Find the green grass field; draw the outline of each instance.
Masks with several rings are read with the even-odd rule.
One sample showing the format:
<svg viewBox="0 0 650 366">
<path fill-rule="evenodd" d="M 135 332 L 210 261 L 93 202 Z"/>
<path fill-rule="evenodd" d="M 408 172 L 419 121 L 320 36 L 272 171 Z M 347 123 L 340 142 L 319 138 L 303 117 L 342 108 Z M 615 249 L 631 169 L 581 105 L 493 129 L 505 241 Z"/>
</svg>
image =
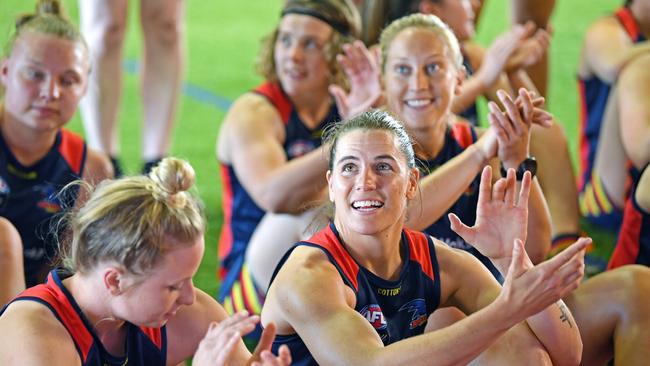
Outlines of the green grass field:
<svg viewBox="0 0 650 366">
<path fill-rule="evenodd" d="M 172 147 L 172 154 L 189 160 L 196 170 L 198 190 L 206 205 L 209 224 L 206 240 L 206 253 L 200 269 L 195 279 L 197 286 L 214 295 L 218 287 L 215 274 L 217 264 L 216 253 L 217 239 L 222 220 L 220 192 L 221 186 L 214 150 L 218 129 L 225 112 L 214 100 L 228 102 L 257 84 L 261 79 L 254 73 L 253 64 L 260 38 L 272 29 L 278 18 L 281 0 L 253 0 L 245 2 L 245 9 L 239 2 L 219 0 L 215 1 L 186 1 L 186 36 L 187 62 L 185 76 L 186 90 L 181 101 Z M 571 143 L 572 155 L 576 157 L 578 112 L 575 73 L 583 33 L 589 23 L 619 6 L 622 0 L 559 0 L 552 21 L 554 32 L 551 53 L 551 78 L 548 105 L 564 126 Z M 137 75 L 125 71 L 123 99 L 120 115 L 122 157 L 128 172 L 136 172 L 139 168 L 141 111 Z M 479 29 L 479 42 L 485 45 L 508 26 L 508 0 L 487 0 Z M 3 45 L 12 27 L 15 15 L 33 9 L 33 0 L 0 0 L 0 39 Z M 141 40 L 137 14 L 137 1 L 131 1 L 129 28 L 125 55 L 128 60 L 138 61 Z M 77 19 L 77 1 L 65 0 L 66 8 L 72 19 Z M 72 130 L 84 132 L 77 116 L 69 125 Z"/>
</svg>

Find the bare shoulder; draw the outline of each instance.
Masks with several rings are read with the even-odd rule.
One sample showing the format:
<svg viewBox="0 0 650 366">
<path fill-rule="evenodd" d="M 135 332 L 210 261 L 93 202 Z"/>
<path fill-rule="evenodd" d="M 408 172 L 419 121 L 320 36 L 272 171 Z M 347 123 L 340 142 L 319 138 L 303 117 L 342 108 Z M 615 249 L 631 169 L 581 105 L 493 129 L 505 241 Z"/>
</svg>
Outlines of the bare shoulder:
<svg viewBox="0 0 650 366">
<path fill-rule="evenodd" d="M 88 148 L 87 153 L 83 176 L 83 179 L 94 185 L 105 179 L 109 179 L 114 177 L 113 167 L 108 156 L 94 149 Z"/>
<path fill-rule="evenodd" d="M 42 365 L 47 364 L 66 365 L 79 364 L 80 360 L 73 341 L 69 333 L 46 306 L 33 301 L 17 301 L 10 305 L 0 319 L 0 329 L 4 329 L 0 334 L 0 365 Z"/>
<path fill-rule="evenodd" d="M 350 288 L 346 286 L 334 265 L 329 260 L 327 256 L 322 250 L 312 247 L 300 246 L 293 251 L 278 273 L 269 289 L 262 313 L 262 320 L 263 324 L 273 321 L 277 325 L 279 334 L 294 333 L 290 323 L 297 321 L 306 321 L 311 317 L 317 317 L 320 309 L 332 303 L 354 307 L 354 296 Z"/>
<path fill-rule="evenodd" d="M 217 141 L 217 156 L 220 161 L 225 162 L 229 162 L 232 160 L 230 147 L 243 143 L 261 133 L 266 133 L 270 132 L 275 136 L 279 138 L 285 138 L 282 134 L 282 120 L 280 115 L 276 108 L 264 97 L 258 94 L 252 92 L 248 92 L 237 99 L 228 111 L 221 126 L 218 140 Z"/>
<path fill-rule="evenodd" d="M 606 40 L 611 40 L 615 39 L 623 42 L 630 43 L 629 38 L 620 23 L 615 16 L 606 16 L 598 19 L 589 26 L 585 34 L 585 39 L 587 47 L 591 44 L 597 45 L 597 43 Z"/>
</svg>

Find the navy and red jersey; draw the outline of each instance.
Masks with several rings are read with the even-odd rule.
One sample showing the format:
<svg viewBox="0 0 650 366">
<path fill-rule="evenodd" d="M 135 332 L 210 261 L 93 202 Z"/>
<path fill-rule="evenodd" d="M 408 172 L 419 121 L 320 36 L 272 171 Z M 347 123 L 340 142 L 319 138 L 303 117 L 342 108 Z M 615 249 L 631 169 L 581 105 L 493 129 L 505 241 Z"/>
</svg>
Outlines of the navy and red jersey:
<svg viewBox="0 0 650 366">
<path fill-rule="evenodd" d="M 221 267 L 220 275 L 222 282 L 218 300 L 223 301 L 230 291 L 232 286 L 238 279 L 244 260 L 246 248 L 253 233 L 265 213 L 254 201 L 246 191 L 236 175 L 233 166 L 221 164 L 221 174 L 223 185 L 222 197 L 223 201 L 224 221 L 219 244 L 219 255 Z M 303 123 L 289 98 L 277 83 L 266 82 L 252 91 L 264 97 L 277 109 L 285 126 L 285 141 L 283 146 L 288 160 L 302 156 L 317 148 L 321 145 L 322 132 L 328 125 L 341 119 L 334 103 L 328 114 L 315 129 L 310 129 Z"/>
<path fill-rule="evenodd" d="M 604 113 L 610 93 L 611 85 L 598 78 L 596 75 L 593 75 L 586 79 L 578 78 L 578 84 L 580 100 L 580 127 L 581 131 L 580 136 L 580 161 L 578 181 L 578 189 L 582 192 L 587 184 L 591 181 L 592 173 L 602 121 Z M 616 11 L 614 15 L 634 43 L 645 41 L 645 37 L 641 32 L 638 24 L 628 7 L 623 7 Z"/>
<path fill-rule="evenodd" d="M 459 114 L 462 117 L 472 124 L 475 127 L 479 125 L 478 110 L 476 99 L 472 104 Z M 466 80 L 474 74 L 474 72 L 469 59 L 465 53 L 462 53 L 463 59 L 463 66 L 465 67 L 466 75 Z"/>
<path fill-rule="evenodd" d="M 650 267 L 650 213 L 641 208 L 636 198 L 635 194 L 639 183 L 639 179 L 635 179 L 634 188 L 629 198 L 626 202 L 623 219 L 616 246 L 608 265 L 608 270 L 628 264 L 642 264 Z M 640 178 L 644 171 L 650 171 L 647 165 L 636 178 Z"/>
<path fill-rule="evenodd" d="M 158 328 L 139 327 L 130 323 L 125 323 L 128 328 L 125 347 L 126 355 L 122 357 L 117 357 L 110 354 L 105 350 L 93 327 L 75 300 L 62 283 L 64 272 L 53 269 L 48 276 L 46 283 L 30 288 L 20 294 L 0 311 L 0 317 L 11 303 L 19 301 L 35 301 L 47 307 L 66 329 L 74 343 L 83 366 L 111 366 L 116 365 L 145 366 L 166 365 L 167 349 L 166 327 Z"/>
<path fill-rule="evenodd" d="M 43 281 L 57 255 L 57 237 L 60 233 L 53 229 L 52 223 L 65 207 L 72 207 L 77 195 L 77 189 L 72 189 L 59 196 L 61 189 L 69 183 L 81 178 L 85 164 L 87 149 L 85 143 L 81 137 L 62 128 L 57 134 L 54 145 L 42 159 L 30 166 L 24 166 L 15 157 L 0 134 L 0 215 L 8 219 L 17 228 L 23 243 L 24 268 L 27 287 L 33 286 Z"/>
<path fill-rule="evenodd" d="M 487 257 L 482 254 L 451 229 L 448 213 L 454 213 L 467 225 L 471 226 L 475 224 L 480 180 L 480 175 L 477 175 L 464 192 L 450 208 L 436 221 L 426 228 L 424 232 L 444 242 L 451 247 L 467 251 L 480 260 L 497 279 L 501 279 L 500 273 Z M 477 140 L 476 130 L 467 123 L 456 123 L 446 129 L 444 146 L 435 158 L 430 160 L 419 158 L 421 177 L 428 175 L 461 153 Z"/>
<path fill-rule="evenodd" d="M 402 233 L 400 244 L 406 260 L 397 281 L 388 281 L 375 275 L 367 269 L 359 265 L 345 248 L 334 224 L 330 223 L 328 227 L 319 232 L 306 241 L 297 243 L 284 257 L 276 268 L 276 275 L 295 247 L 306 246 L 321 249 L 338 271 L 344 283 L 351 288 L 356 296 L 355 310 L 367 319 L 376 331 L 385 345 L 423 333 L 429 316 L 439 307 L 441 289 L 439 269 L 434 244 L 429 235 L 404 229 Z M 316 362 L 298 334 L 277 335 L 273 344 L 273 351 L 277 352 L 281 344 L 287 344 L 291 351 L 293 365 L 316 365 Z"/>
</svg>

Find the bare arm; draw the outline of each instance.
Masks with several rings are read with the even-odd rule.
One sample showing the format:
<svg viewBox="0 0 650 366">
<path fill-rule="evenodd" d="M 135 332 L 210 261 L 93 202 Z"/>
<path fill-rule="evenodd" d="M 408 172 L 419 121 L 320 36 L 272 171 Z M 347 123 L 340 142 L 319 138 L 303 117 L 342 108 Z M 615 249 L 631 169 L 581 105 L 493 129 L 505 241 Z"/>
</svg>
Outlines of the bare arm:
<svg viewBox="0 0 650 366">
<path fill-rule="evenodd" d="M 301 157 L 288 161 L 282 146 L 284 135 L 283 123 L 277 111 L 265 98 L 249 92 L 237 100 L 224 120 L 217 147 L 219 160 L 231 164 L 244 187 L 258 205 L 267 212 L 294 213 L 303 209 L 304 204 L 316 199 L 325 186 L 324 174 L 327 168 L 326 160 L 321 147 Z"/>
<path fill-rule="evenodd" d="M 650 213 L 650 168 L 646 168 L 640 179 L 637 187 L 635 193 L 635 198 L 640 208 L 646 212 L 646 213 Z"/>
<path fill-rule="evenodd" d="M 594 74 L 607 83 L 612 83 L 617 79 L 619 74 L 630 61 L 639 56 L 650 51 L 650 43 L 646 41 L 637 44 L 633 44 L 626 32 L 614 17 L 606 17 L 599 20 L 588 29 L 586 35 L 583 47 L 581 65 L 578 72 L 580 76 L 587 77 Z"/>
<path fill-rule="evenodd" d="M 617 100 L 619 104 L 619 127 L 624 150 L 634 166 L 640 169 L 650 162 L 650 108 L 647 101 L 650 96 L 650 53 L 637 59 L 624 70 L 620 77 L 617 92 Z"/>
<path fill-rule="evenodd" d="M 0 364 L 10 366 L 73 365 L 79 365 L 81 361 L 72 339 L 64 327 L 44 305 L 33 301 L 20 301 L 10 305 L 0 319 L 0 329 L 4 329 L 0 334 Z"/>
</svg>

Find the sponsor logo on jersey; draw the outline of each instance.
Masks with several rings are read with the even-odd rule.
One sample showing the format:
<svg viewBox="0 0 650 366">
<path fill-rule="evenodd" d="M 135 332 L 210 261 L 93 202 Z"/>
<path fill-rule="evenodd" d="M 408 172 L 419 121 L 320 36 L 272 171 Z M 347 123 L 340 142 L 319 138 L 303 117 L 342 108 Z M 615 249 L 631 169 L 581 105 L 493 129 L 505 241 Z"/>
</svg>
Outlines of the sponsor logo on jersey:
<svg viewBox="0 0 650 366">
<path fill-rule="evenodd" d="M 377 293 L 382 296 L 398 296 L 401 291 L 401 285 L 400 287 L 394 288 L 387 288 L 389 289 L 383 288 L 377 288 Z"/>
<path fill-rule="evenodd" d="M 56 213 L 61 211 L 61 202 L 57 195 L 56 190 L 50 185 L 45 185 L 34 188 L 39 191 L 41 196 L 45 197 L 37 203 L 37 206 L 43 210 L 48 213 Z"/>
<path fill-rule="evenodd" d="M 14 175 L 22 179 L 29 180 L 34 180 L 38 178 L 38 175 L 36 171 L 24 172 L 20 170 L 13 165 L 12 164 L 8 164 L 7 166 L 7 170 L 9 173 Z"/>
<path fill-rule="evenodd" d="M 382 330 L 387 327 L 387 323 L 384 316 L 382 311 L 379 305 L 375 304 L 370 304 L 362 308 L 360 312 L 370 323 L 374 328 L 378 330 Z"/>
<path fill-rule="evenodd" d="M 3 207 L 7 200 L 10 193 L 10 188 L 6 181 L 1 177 L 0 178 L 0 207 Z"/>
<path fill-rule="evenodd" d="M 409 325 L 409 329 L 414 329 L 427 323 L 428 316 L 426 310 L 426 305 L 425 300 L 420 298 L 412 300 L 400 307 L 399 311 L 402 312 L 403 311 L 411 313 L 411 317 Z"/>
</svg>

